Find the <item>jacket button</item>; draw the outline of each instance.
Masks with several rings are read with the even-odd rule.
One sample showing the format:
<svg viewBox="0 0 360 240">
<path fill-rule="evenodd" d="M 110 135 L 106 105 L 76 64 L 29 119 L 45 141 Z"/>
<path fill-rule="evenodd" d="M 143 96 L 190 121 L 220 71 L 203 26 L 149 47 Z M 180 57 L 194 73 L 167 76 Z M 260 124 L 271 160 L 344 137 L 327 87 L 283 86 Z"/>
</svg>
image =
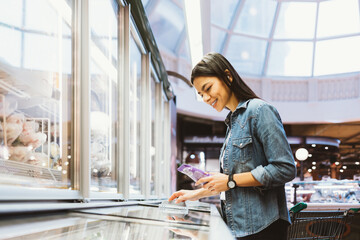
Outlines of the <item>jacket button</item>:
<svg viewBox="0 0 360 240">
<path fill-rule="evenodd" d="M 244 143 L 240 143 L 240 148 L 243 144 Z"/>
</svg>

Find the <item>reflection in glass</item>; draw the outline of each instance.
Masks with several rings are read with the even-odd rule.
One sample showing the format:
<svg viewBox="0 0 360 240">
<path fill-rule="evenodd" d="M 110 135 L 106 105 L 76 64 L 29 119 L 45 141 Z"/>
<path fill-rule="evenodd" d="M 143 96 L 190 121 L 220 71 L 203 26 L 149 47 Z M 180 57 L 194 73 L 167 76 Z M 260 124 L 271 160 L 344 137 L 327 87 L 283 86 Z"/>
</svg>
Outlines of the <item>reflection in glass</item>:
<svg viewBox="0 0 360 240">
<path fill-rule="evenodd" d="M 56 240 L 71 239 L 91 239 L 95 240 L 108 239 L 135 240 L 139 239 L 144 240 L 151 240 L 155 239 L 159 240 L 182 239 L 210 239 L 208 228 L 200 227 L 194 227 L 190 228 L 178 226 L 170 226 L 166 223 L 160 223 L 156 221 L 143 221 L 139 220 L 135 222 L 131 221 L 127 221 L 123 218 L 114 221 L 114 219 L 108 220 L 105 215 L 103 218 L 96 215 L 86 214 L 71 214 L 46 217 L 38 217 L 35 219 L 27 219 L 19 225 L 19 220 L 15 221 L 11 220 L 6 223 L 0 222 L 0 233 L 8 239 L 16 240 L 25 239 L 29 240 L 48 239 Z M 6 231 L 6 225 L 11 228 L 17 227 L 18 231 Z"/>
<path fill-rule="evenodd" d="M 117 4 L 112 0 L 91 0 L 89 5 L 90 11 L 90 27 L 91 31 L 90 50 L 91 59 L 90 64 L 91 104 L 90 122 L 91 130 L 91 143 L 90 147 L 91 169 L 91 190 L 96 191 L 117 192 L 115 173 L 115 149 L 116 139 L 117 105 L 117 65 L 118 61 L 117 56 Z"/>
<path fill-rule="evenodd" d="M 194 225 L 201 226 L 210 226 L 210 217 L 211 219 L 210 211 L 196 211 L 189 209 L 188 214 L 184 214 L 174 211 L 172 214 L 171 211 L 164 211 L 164 209 L 158 207 L 158 204 L 151 204 L 144 206 L 138 206 L 122 207 L 112 208 L 94 209 L 84 210 L 81 212 L 89 213 L 93 213 L 102 215 L 130 217 L 131 219 L 135 218 L 148 219 L 160 221 L 171 222 L 181 222 L 183 221 L 190 222 Z"/>
<path fill-rule="evenodd" d="M 71 45 L 72 1 L 53 1 L 40 0 L 36 1 L 0 1 L 0 37 L 2 41 L 0 48 L 0 184 L 12 184 L 32 187 L 71 188 L 70 181 L 70 168 L 72 161 L 71 151 L 72 145 L 71 135 L 72 113 L 72 92 L 71 57 L 72 49 Z"/>
<path fill-rule="evenodd" d="M 130 41 L 130 80 L 129 78 L 130 86 L 130 139 L 130 185 L 129 194 L 141 194 L 140 183 L 140 132 L 141 110 L 141 91 L 142 93 L 141 84 L 141 52 L 136 43 L 132 35 Z"/>
</svg>

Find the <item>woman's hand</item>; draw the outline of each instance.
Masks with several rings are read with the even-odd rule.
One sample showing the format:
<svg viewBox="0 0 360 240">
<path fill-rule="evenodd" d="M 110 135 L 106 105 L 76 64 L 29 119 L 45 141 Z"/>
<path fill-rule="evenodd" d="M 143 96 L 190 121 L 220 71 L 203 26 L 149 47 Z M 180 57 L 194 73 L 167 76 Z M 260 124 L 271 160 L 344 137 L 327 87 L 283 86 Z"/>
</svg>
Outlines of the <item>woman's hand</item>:
<svg viewBox="0 0 360 240">
<path fill-rule="evenodd" d="M 195 184 L 195 186 L 205 183 L 203 186 L 203 188 L 211 191 L 217 194 L 221 193 L 220 192 L 226 191 L 230 188 L 227 185 L 228 179 L 228 175 L 220 173 L 216 173 L 208 177 L 204 177 L 198 180 Z"/>
<path fill-rule="evenodd" d="M 174 202 L 177 203 L 183 202 L 187 200 L 194 201 L 199 199 L 203 196 L 201 195 L 202 189 L 198 189 L 196 190 L 181 190 L 176 192 L 172 194 L 168 200 L 169 201 L 171 201 L 177 198 L 178 199 Z"/>
</svg>

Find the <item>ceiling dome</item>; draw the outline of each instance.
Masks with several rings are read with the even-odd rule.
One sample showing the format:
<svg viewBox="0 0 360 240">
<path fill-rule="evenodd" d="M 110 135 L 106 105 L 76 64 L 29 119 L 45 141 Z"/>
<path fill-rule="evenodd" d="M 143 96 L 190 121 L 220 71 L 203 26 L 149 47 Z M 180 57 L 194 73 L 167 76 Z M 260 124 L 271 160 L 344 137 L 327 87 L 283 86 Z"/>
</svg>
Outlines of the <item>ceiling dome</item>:
<svg viewBox="0 0 360 240">
<path fill-rule="evenodd" d="M 258 96 L 275 105 L 279 111 L 285 123 L 319 123 L 360 121 L 360 108 L 356 108 L 360 103 L 360 17 L 359 0 L 217 0 L 201 1 L 203 49 L 205 53 L 212 51 L 221 53 L 231 62 L 242 77 Z M 148 18 L 167 70 L 178 73 L 189 79 L 191 72 L 191 63 L 184 6 L 184 0 L 143 0 Z M 226 110 L 219 113 L 197 101 L 194 90 L 178 79 L 170 78 L 177 97 L 177 111 L 184 114 L 219 120 L 226 116 Z"/>
<path fill-rule="evenodd" d="M 208 7 L 203 12 L 207 9 L 209 17 L 202 20 L 203 29 L 208 29 L 209 35 L 204 37 L 204 46 L 209 45 L 205 51 L 217 51 L 227 57 L 241 75 L 260 77 L 303 77 L 307 78 L 348 73 L 360 72 L 360 33 L 359 0 L 315 0 L 311 1 L 295 0 L 282 1 L 256 0 L 213 0 L 207 1 Z M 160 47 L 172 52 L 177 56 L 190 60 L 186 34 L 186 27 L 182 0 L 143 0 L 156 38 Z M 203 21 L 208 18 L 209 22 Z"/>
</svg>

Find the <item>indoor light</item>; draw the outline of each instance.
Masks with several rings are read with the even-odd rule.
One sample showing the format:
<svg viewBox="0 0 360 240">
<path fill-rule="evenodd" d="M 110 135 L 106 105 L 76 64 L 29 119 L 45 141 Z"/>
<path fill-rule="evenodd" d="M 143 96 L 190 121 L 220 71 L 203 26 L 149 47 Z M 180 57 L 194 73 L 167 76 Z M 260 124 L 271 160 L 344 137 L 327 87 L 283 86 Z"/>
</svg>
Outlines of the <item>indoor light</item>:
<svg viewBox="0 0 360 240">
<path fill-rule="evenodd" d="M 308 150 L 304 148 L 300 148 L 296 150 L 295 154 L 296 158 L 300 161 L 303 161 L 307 159 L 308 158 L 308 154 L 309 154 Z"/>
</svg>

